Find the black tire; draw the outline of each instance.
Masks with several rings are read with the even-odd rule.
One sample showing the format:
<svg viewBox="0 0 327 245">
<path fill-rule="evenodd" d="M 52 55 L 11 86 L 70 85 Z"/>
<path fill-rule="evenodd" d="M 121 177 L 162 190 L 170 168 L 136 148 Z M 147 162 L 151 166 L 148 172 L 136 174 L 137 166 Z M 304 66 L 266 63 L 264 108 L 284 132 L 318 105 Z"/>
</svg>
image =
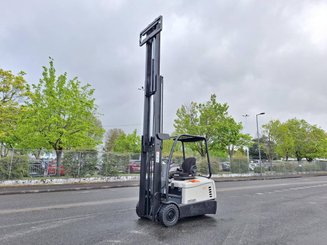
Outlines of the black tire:
<svg viewBox="0 0 327 245">
<path fill-rule="evenodd" d="M 139 218 L 142 218 L 140 213 L 139 206 L 139 202 L 137 202 L 136 209 L 136 213 Z"/>
<path fill-rule="evenodd" d="M 179 210 L 177 206 L 173 204 L 171 204 L 165 205 L 165 204 L 161 206 L 158 216 L 160 223 L 167 227 L 173 226 L 178 222 L 179 218 Z"/>
</svg>

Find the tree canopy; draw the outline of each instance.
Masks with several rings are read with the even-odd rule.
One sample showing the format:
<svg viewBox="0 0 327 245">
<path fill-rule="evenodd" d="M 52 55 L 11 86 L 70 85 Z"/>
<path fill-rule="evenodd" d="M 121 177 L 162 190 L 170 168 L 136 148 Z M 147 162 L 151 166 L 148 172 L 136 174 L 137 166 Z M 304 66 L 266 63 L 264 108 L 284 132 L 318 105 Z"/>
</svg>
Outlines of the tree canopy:
<svg viewBox="0 0 327 245">
<path fill-rule="evenodd" d="M 210 100 L 204 103 L 199 103 L 193 102 L 189 105 L 184 105 L 178 109 L 176 115 L 177 117 L 174 122 L 174 126 L 177 134 L 184 134 L 201 135 L 206 137 L 211 152 L 217 155 L 226 154 L 228 146 L 235 145 L 240 142 L 242 125 L 241 123 L 237 123 L 228 113 L 229 106 L 225 103 L 222 104 L 217 102 L 215 93 L 210 98 Z M 201 155 L 203 156 L 205 152 L 203 145 L 198 145 L 195 150 Z"/>
<path fill-rule="evenodd" d="M 300 120 L 295 118 L 287 120 L 285 123 L 282 123 L 278 120 L 271 121 L 267 124 L 262 126 L 265 130 L 265 134 L 268 134 L 271 140 L 275 145 L 274 149 L 279 156 L 283 157 L 287 160 L 288 158 L 293 157 L 299 161 L 304 158 L 308 160 L 308 161 L 312 161 L 314 158 L 326 156 L 327 142 L 327 136 L 325 131 L 315 125 L 311 125 L 304 120 Z"/>
<path fill-rule="evenodd" d="M 107 132 L 106 137 L 105 143 L 104 150 L 108 152 L 112 152 L 113 151 L 117 140 L 120 136 L 120 135 L 124 134 L 124 131 L 122 129 L 114 128 L 115 129 L 111 129 Z"/>
<path fill-rule="evenodd" d="M 130 134 L 125 133 L 123 130 L 119 129 L 113 129 L 108 132 L 107 137 L 105 144 L 105 150 L 120 153 L 140 153 L 141 151 L 141 140 L 140 136 L 137 135 L 137 131 L 135 130 Z"/>
<path fill-rule="evenodd" d="M 57 154 L 57 161 L 61 156 L 62 150 L 75 148 L 91 149 L 101 142 L 104 131 L 99 120 L 97 118 L 97 113 L 95 101 L 93 97 L 94 89 L 92 89 L 90 84 L 82 85 L 78 78 L 68 79 L 67 73 L 56 75 L 56 71 L 54 67 L 54 63 L 51 58 L 49 62 L 49 67 L 43 67 L 42 77 L 38 84 L 34 85 L 30 95 L 30 100 L 26 101 L 26 113 L 22 119 L 19 129 L 21 143 L 20 147 L 54 149 Z"/>
<path fill-rule="evenodd" d="M 22 107 L 21 105 L 28 95 L 29 87 L 24 78 L 25 72 L 20 72 L 16 75 L 9 71 L 4 70 L 0 68 L 0 144 L 3 146 L 14 147 L 16 140 L 16 133 L 18 122 L 22 112 Z"/>
</svg>

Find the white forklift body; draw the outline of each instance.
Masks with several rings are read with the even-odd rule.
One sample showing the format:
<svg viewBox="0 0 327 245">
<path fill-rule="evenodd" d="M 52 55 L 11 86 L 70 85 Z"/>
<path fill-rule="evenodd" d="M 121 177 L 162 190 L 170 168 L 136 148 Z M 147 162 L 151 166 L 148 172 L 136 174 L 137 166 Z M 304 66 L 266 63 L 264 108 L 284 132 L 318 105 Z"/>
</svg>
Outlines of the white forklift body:
<svg viewBox="0 0 327 245">
<path fill-rule="evenodd" d="M 181 204 L 193 204 L 199 202 L 216 199 L 216 193 L 215 182 L 211 179 L 210 179 L 203 177 L 198 176 L 193 179 L 185 180 L 175 180 L 173 179 L 169 185 L 171 186 L 169 187 L 180 188 L 181 190 Z"/>
</svg>

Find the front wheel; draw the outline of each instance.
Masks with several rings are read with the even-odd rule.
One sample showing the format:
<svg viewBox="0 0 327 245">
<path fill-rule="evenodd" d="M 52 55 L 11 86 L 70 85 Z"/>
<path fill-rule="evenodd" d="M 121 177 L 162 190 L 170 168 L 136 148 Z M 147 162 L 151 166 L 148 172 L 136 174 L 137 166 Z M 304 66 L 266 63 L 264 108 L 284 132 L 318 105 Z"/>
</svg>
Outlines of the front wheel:
<svg viewBox="0 0 327 245">
<path fill-rule="evenodd" d="M 167 227 L 173 226 L 178 222 L 179 216 L 179 210 L 177 206 L 173 204 L 169 204 L 167 205 L 165 204 L 161 206 L 158 216 L 160 223 Z"/>
<path fill-rule="evenodd" d="M 141 213 L 140 214 L 139 202 L 137 202 L 136 209 L 136 213 L 139 218 L 142 218 Z"/>
</svg>

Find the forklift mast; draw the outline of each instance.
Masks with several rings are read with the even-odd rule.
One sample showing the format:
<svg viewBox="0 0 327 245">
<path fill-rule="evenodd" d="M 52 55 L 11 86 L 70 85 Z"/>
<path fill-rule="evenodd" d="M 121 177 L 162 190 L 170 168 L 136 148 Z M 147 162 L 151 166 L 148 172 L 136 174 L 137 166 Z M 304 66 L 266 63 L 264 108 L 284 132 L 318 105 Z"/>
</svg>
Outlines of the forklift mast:
<svg viewBox="0 0 327 245">
<path fill-rule="evenodd" d="M 140 217 L 145 217 L 154 220 L 160 207 L 161 199 L 161 161 L 162 141 L 159 136 L 162 132 L 163 120 L 163 78 L 160 74 L 160 33 L 162 29 L 162 16 L 159 16 L 140 33 L 139 45 L 141 46 L 146 45 L 146 58 L 144 92 L 144 111 L 143 126 L 142 145 L 139 194 L 139 201 L 138 205 Z"/>
</svg>

